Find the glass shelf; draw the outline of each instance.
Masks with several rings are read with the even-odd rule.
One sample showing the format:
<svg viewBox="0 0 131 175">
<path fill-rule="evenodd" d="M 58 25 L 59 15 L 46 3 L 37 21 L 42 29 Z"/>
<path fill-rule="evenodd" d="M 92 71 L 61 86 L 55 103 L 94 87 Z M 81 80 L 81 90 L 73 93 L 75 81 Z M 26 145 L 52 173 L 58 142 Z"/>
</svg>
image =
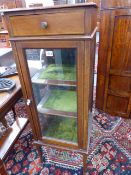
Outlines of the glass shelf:
<svg viewBox="0 0 131 175">
<path fill-rule="evenodd" d="M 37 107 L 38 112 L 45 114 L 49 114 L 54 115 L 76 117 L 77 115 L 77 105 L 76 92 L 74 91 L 64 90 L 56 89 L 58 90 L 53 90 L 47 89 L 46 91 L 46 95 L 44 96 L 40 102 Z"/>
<path fill-rule="evenodd" d="M 66 65 L 67 66 L 63 65 L 61 66 L 59 65 L 52 64 L 48 66 L 47 67 L 42 69 L 32 77 L 32 81 L 33 83 L 44 84 L 54 85 L 69 86 L 76 86 L 76 68 L 72 66 Z"/>
<path fill-rule="evenodd" d="M 77 122 L 76 118 L 67 118 L 60 116 L 48 116 L 47 122 L 45 128 L 44 126 L 43 133 L 44 137 L 48 137 L 50 139 L 54 138 L 55 139 L 61 140 L 65 140 L 69 142 L 77 142 Z"/>
</svg>

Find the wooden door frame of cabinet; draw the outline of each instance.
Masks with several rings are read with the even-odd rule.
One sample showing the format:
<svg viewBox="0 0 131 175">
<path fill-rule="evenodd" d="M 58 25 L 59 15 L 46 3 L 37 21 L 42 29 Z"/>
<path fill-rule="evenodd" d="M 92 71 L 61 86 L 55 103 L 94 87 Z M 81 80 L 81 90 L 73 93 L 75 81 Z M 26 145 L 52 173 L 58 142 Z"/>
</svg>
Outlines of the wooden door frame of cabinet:
<svg viewBox="0 0 131 175">
<path fill-rule="evenodd" d="M 24 77 L 22 73 L 22 68 L 20 62 L 18 53 L 16 45 L 17 44 L 13 41 L 12 43 L 11 41 L 12 48 L 14 52 L 13 53 L 15 60 L 18 72 L 19 78 L 21 83 L 22 91 L 25 102 L 26 104 L 26 99 L 28 99 L 27 92 L 27 90 L 25 88 L 25 84 Z M 36 140 L 42 136 L 40 135 L 38 135 L 37 129 L 39 130 L 40 126 L 39 128 L 39 124 L 36 129 L 34 126 L 33 128 L 34 122 L 33 118 L 29 117 L 29 120 L 32 127 L 33 136 L 35 140 Z M 29 115 L 30 116 L 32 116 L 33 115 L 30 109 L 31 108 L 26 106 L 26 109 Z M 26 76 L 25 78 L 27 78 Z M 40 131 L 39 132 L 40 134 Z"/>
<path fill-rule="evenodd" d="M 32 99 L 32 104 L 29 108 L 28 106 L 28 110 L 31 115 L 31 119 L 33 131 L 36 133 L 36 140 L 41 140 L 42 137 L 40 129 L 38 131 L 38 128 L 40 128 L 39 123 L 40 122 L 37 122 L 38 117 L 36 117 L 37 113 L 36 107 L 33 101 L 34 101 L 34 97 L 32 96 L 33 92 L 32 89 L 27 88 L 30 87 L 31 87 L 31 81 L 27 81 L 30 80 L 28 67 L 27 66 L 23 61 L 20 62 L 20 60 L 23 60 L 25 55 L 23 53 L 22 48 L 54 48 L 55 45 L 55 48 L 77 48 L 78 50 L 78 63 L 77 65 L 79 66 L 78 69 L 80 73 L 78 73 L 79 77 L 78 88 L 79 86 L 78 95 L 78 103 L 79 101 L 78 107 L 79 105 L 78 112 L 78 116 L 82 115 L 81 111 L 83 111 L 83 95 L 84 95 L 82 87 L 81 89 L 81 84 L 83 84 L 83 78 L 81 78 L 81 76 L 83 77 L 82 73 L 84 62 L 85 53 L 84 46 L 84 41 L 74 41 L 76 40 L 68 41 L 57 41 L 54 43 L 55 41 L 48 41 L 42 40 L 44 41 L 22 41 L 18 42 L 17 40 L 17 45 L 15 49 L 17 50 L 17 55 L 16 59 L 19 63 L 18 65 L 20 66 L 18 70 L 20 70 L 19 74 L 21 74 L 20 78 L 22 81 L 22 89 L 24 89 L 24 92 L 23 92 L 25 99 Z M 81 126 L 83 126 L 83 117 L 82 117 L 82 121 L 80 117 L 78 117 L 78 127 L 80 132 L 78 134 L 79 141 L 78 148 L 83 149 L 83 136 L 82 138 L 83 132 L 83 127 L 81 130 Z M 58 144 L 56 141 L 57 145 L 67 146 L 71 147 L 71 145 L 69 144 Z M 22 75 L 22 73 L 21 69 L 23 69 L 24 73 L 26 73 L 26 77 L 25 75 Z M 77 148 L 76 146 L 73 146 L 73 148 Z M 47 143 L 52 143 L 52 141 L 51 141 Z M 82 57 L 83 57 L 83 59 L 79 58 Z M 83 63 L 80 62 L 83 60 Z M 35 117 L 32 116 L 35 114 Z M 84 117 L 85 119 L 87 116 Z M 33 114 L 33 115 L 31 114 L 32 112 Z M 43 141 L 46 142 L 46 140 Z M 80 108 L 81 106 L 81 110 Z"/>
</svg>

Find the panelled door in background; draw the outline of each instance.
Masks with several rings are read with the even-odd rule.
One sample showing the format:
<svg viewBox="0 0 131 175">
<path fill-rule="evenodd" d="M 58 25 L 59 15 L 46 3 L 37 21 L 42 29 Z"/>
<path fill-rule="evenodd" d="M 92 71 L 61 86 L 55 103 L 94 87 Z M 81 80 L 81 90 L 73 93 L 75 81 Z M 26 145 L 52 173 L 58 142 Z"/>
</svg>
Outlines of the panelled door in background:
<svg viewBox="0 0 131 175">
<path fill-rule="evenodd" d="M 116 2 L 112 0 L 113 1 L 101 0 L 101 16 L 100 39 L 99 57 L 98 68 L 98 77 L 97 84 L 96 103 L 96 107 L 110 114 L 125 117 L 127 118 L 131 116 L 131 1 L 125 2 L 121 0 Z"/>
</svg>

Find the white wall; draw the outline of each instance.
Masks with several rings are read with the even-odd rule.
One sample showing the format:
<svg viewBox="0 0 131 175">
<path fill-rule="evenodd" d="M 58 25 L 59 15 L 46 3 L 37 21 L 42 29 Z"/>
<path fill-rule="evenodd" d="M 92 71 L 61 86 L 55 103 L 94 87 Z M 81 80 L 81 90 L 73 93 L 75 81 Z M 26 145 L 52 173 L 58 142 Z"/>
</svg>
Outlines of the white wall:
<svg viewBox="0 0 131 175">
<path fill-rule="evenodd" d="M 45 6 L 53 6 L 54 4 L 53 0 L 25 0 L 26 4 L 26 7 L 29 7 L 29 4 L 36 3 L 42 3 L 44 7 Z M 68 4 L 75 4 L 75 0 L 68 0 Z M 61 1 L 62 3 L 62 0 Z M 63 2 L 64 2 L 64 1 L 63 0 Z"/>
<path fill-rule="evenodd" d="M 29 7 L 29 4 L 36 3 L 42 3 L 44 7 L 45 6 L 50 6 L 54 5 L 53 0 L 25 0 L 26 4 L 26 7 Z"/>
</svg>

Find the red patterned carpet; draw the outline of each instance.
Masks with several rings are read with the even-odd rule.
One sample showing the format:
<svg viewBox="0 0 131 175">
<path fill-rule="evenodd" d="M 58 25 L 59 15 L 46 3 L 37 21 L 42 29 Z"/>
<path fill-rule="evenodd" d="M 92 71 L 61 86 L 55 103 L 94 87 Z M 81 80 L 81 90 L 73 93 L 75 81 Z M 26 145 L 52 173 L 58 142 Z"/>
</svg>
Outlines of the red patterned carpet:
<svg viewBox="0 0 131 175">
<path fill-rule="evenodd" d="M 94 109 L 93 126 L 90 147 L 88 151 L 87 168 L 87 175 L 131 175 L 131 119 L 123 119 L 119 117 L 110 116 L 106 114 L 100 114 Z M 29 124 L 16 143 L 11 153 L 5 161 L 6 166 L 9 174 L 14 175 L 82 175 L 82 156 L 73 152 L 62 151 L 55 149 L 47 147 L 42 147 L 43 153 L 43 164 L 40 163 L 36 149 L 32 144 L 32 134 Z M 16 105 L 16 111 L 18 116 L 23 117 L 27 117 L 27 114 L 25 112 L 25 106 L 22 101 Z"/>
</svg>

